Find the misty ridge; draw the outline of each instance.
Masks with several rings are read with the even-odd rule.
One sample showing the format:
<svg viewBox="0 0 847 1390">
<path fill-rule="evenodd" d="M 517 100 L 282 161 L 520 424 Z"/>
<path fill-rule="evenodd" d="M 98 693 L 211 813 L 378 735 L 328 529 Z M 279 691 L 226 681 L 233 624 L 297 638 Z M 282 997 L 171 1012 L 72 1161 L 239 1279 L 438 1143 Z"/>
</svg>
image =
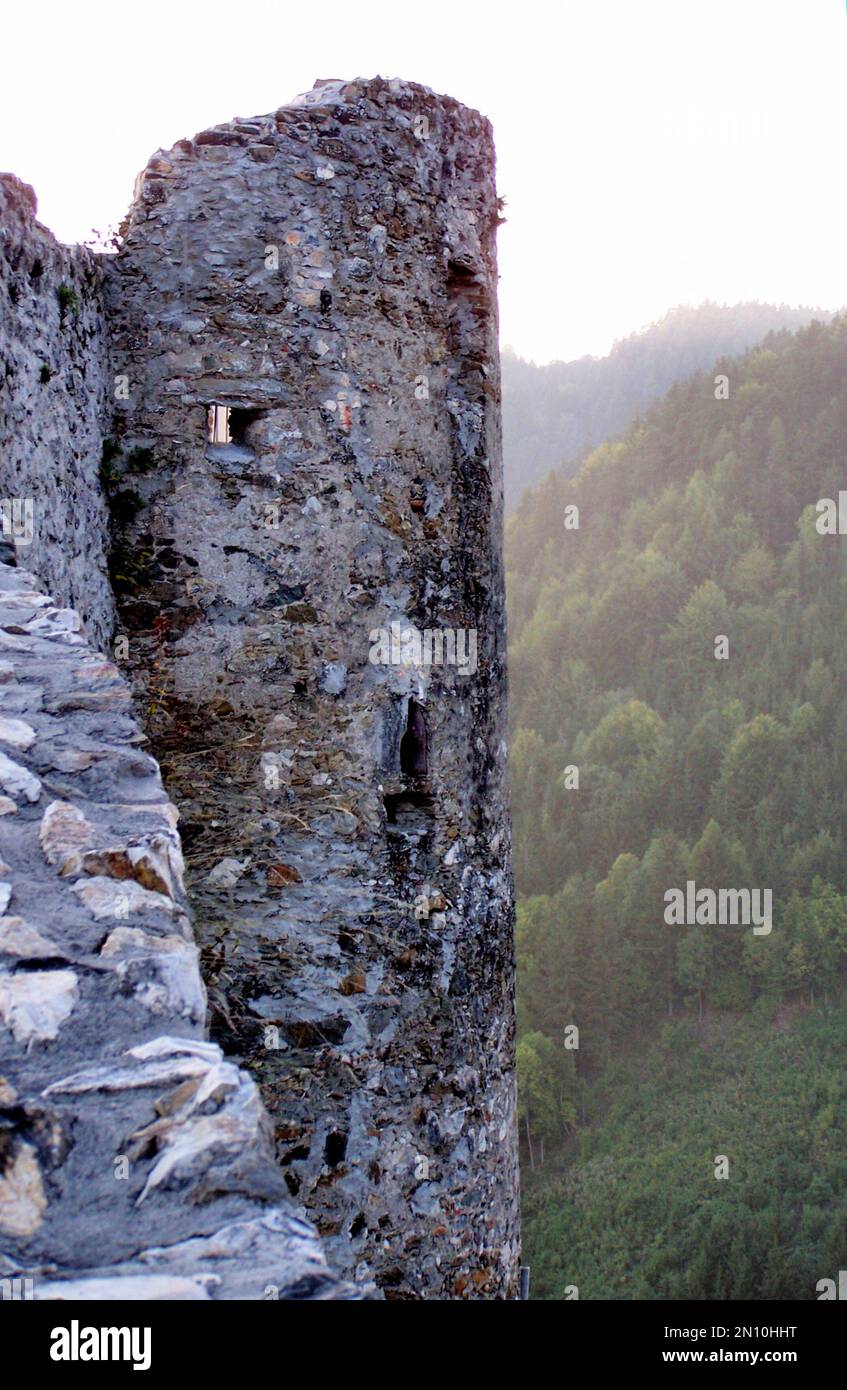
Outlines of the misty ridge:
<svg viewBox="0 0 847 1390">
<path fill-rule="evenodd" d="M 515 354 L 507 345 L 501 353 L 505 501 L 507 512 L 513 510 L 527 489 L 540 483 L 551 469 L 562 467 L 567 475 L 575 473 L 589 451 L 608 437 L 622 431 L 641 412 L 660 399 L 672 385 L 709 366 L 720 357 L 740 354 L 774 333 L 795 331 L 815 319 L 828 323 L 834 311 L 750 301 L 728 306 L 708 301 L 696 307 L 682 305 L 670 309 L 659 321 L 616 342 L 607 356 L 588 356 L 539 366 Z"/>
</svg>

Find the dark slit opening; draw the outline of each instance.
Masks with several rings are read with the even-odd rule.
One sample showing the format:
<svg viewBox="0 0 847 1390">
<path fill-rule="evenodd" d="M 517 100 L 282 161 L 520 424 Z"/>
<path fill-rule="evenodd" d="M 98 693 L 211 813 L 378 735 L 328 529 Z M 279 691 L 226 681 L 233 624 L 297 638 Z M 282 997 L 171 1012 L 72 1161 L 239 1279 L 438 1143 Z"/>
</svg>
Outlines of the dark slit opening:
<svg viewBox="0 0 847 1390">
<path fill-rule="evenodd" d="M 417 701 L 410 699 L 408 709 L 407 726 L 400 745 L 400 755 L 401 773 L 406 776 L 415 777 L 425 777 L 427 773 L 427 736 L 425 716 L 423 706 Z"/>
</svg>

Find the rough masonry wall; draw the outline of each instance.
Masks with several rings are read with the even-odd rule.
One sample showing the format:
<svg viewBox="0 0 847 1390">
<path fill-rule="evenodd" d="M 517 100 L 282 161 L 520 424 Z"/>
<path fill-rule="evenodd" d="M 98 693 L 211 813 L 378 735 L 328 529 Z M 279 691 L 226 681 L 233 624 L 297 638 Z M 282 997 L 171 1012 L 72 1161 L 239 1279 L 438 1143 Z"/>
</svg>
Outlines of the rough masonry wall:
<svg viewBox="0 0 847 1390">
<path fill-rule="evenodd" d="M 114 665 L 84 642 L 77 613 L 54 606 L 31 575 L 0 563 L 0 1298 L 71 1299 L 355 1298 L 358 1294 L 329 1275 L 314 1229 L 296 1215 L 275 1161 L 256 1083 L 204 1038 L 205 995 L 186 911 L 175 809 L 165 797 L 155 761 L 139 747 L 145 739 L 130 713 L 130 692 Z"/>
<path fill-rule="evenodd" d="M 216 1037 L 258 1077 L 275 1125 L 276 1151 L 289 1191 L 311 1211 L 336 1270 L 374 1276 L 389 1298 L 514 1297 L 518 1248 L 512 927 L 504 735 L 505 693 L 495 235 L 498 218 L 490 125 L 478 115 L 419 86 L 381 80 L 325 83 L 275 114 L 216 127 L 153 157 L 140 179 L 122 250 L 109 270 L 108 300 L 115 369 L 130 382 L 114 428 L 124 457 L 144 457 L 118 547 L 121 625 L 139 705 L 182 821 Z M 393 623 L 478 647 L 463 669 L 377 644 Z M 209 442 L 208 409 L 217 403 L 217 441 Z"/>
<path fill-rule="evenodd" d="M 114 624 L 114 608 L 107 570 L 108 514 L 99 479 L 110 401 L 107 336 L 101 293 L 102 277 L 98 259 L 83 248 L 62 246 L 35 220 L 36 200 L 32 189 L 12 175 L 0 175 L 0 505 L 7 510 L 3 538 L 15 541 L 21 563 L 29 565 L 48 583 L 58 602 L 76 608 L 93 643 L 106 646 Z"/>
</svg>

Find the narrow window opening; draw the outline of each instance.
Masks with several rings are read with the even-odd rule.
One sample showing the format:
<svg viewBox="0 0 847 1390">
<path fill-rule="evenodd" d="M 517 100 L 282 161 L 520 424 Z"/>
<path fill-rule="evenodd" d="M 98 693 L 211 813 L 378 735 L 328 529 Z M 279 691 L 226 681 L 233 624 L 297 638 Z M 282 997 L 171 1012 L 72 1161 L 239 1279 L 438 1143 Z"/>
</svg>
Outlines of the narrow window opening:
<svg viewBox="0 0 847 1390">
<path fill-rule="evenodd" d="M 222 445 L 232 444 L 249 447 L 248 431 L 265 414 L 262 410 L 250 407 L 240 407 L 224 405 L 215 402 L 208 405 L 207 418 L 208 443 Z"/>
<path fill-rule="evenodd" d="M 407 726 L 400 745 L 401 774 L 413 777 L 425 777 L 427 773 L 427 733 L 423 706 L 416 700 L 410 699 L 408 709 Z"/>
<path fill-rule="evenodd" d="M 348 1140 L 348 1135 L 341 1131 L 332 1131 L 327 1136 L 324 1148 L 324 1160 L 328 1167 L 336 1167 L 343 1161 L 346 1155 Z"/>
<path fill-rule="evenodd" d="M 208 439 L 210 443 L 219 444 L 226 444 L 232 442 L 230 423 L 231 413 L 230 407 L 215 403 L 211 403 L 208 408 L 207 418 L 208 428 Z"/>
<path fill-rule="evenodd" d="M 257 409 L 232 407 L 229 411 L 229 426 L 231 442 L 243 445 L 247 443 L 247 432 L 252 425 L 261 418 L 263 412 Z"/>
</svg>

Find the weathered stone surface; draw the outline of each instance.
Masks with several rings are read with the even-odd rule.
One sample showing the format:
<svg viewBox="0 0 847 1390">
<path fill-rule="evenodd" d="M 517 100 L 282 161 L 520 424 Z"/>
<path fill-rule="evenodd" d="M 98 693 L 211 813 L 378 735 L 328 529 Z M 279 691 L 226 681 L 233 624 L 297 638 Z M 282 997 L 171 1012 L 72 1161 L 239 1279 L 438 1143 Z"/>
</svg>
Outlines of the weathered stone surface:
<svg viewBox="0 0 847 1390">
<path fill-rule="evenodd" d="M 92 877 L 75 883 L 72 890 L 85 905 L 97 920 L 113 918 L 125 918 L 132 914 L 143 913 L 174 914 L 177 910 L 173 901 L 163 894 L 149 891 L 134 881 L 121 881 L 107 877 Z"/>
<path fill-rule="evenodd" d="M 512 924 L 505 772 L 505 694 L 495 230 L 498 217 L 490 126 L 479 115 L 412 83 L 334 80 L 270 115 L 218 127 L 155 157 L 139 179 L 121 250 L 108 267 L 106 290 L 116 371 L 133 381 L 129 400 L 116 402 L 115 433 L 125 453 L 146 449 L 151 467 L 131 481 L 142 505 L 117 534 L 117 550 L 133 567 L 118 604 L 137 701 L 189 828 L 188 869 L 216 1036 L 260 1076 L 287 1185 L 319 1224 L 331 1263 L 348 1277 L 369 1269 L 390 1298 L 512 1297 L 518 1261 Z M 373 659 L 374 643 L 395 624 L 475 643 L 473 662 Z M 209 410 L 216 422 L 229 410 L 230 435 L 209 436 Z"/>
<path fill-rule="evenodd" d="M 93 827 L 77 807 L 67 801 L 54 801 L 47 806 L 41 824 L 39 835 L 41 846 L 48 863 L 55 866 L 62 875 L 77 874 L 81 871 L 82 850 L 91 844 L 93 839 Z"/>
<path fill-rule="evenodd" d="M 33 528 L 16 546 L 68 607 L 55 606 L 26 573 L 0 563 L 0 874 L 11 890 L 0 925 L 0 998 L 18 1027 L 0 1027 L 0 1106 L 12 1118 L 8 1154 L 32 1149 L 48 1204 L 40 1210 L 30 1172 L 12 1198 L 22 1234 L 0 1239 L 0 1269 L 34 1274 L 37 1297 L 367 1297 L 374 1276 L 388 1298 L 513 1297 L 518 1251 L 511 892 L 504 768 L 505 691 L 493 151 L 488 122 L 454 102 L 408 82 L 330 81 L 270 115 L 217 127 L 154 157 L 139 179 L 120 255 L 107 261 L 62 249 L 35 223 L 29 189 L 0 176 L 0 291 L 13 307 L 0 329 L 8 390 L 0 409 L 0 498 L 33 499 Z M 107 519 L 101 476 L 113 501 L 112 558 L 121 608 L 115 655 L 132 675 L 139 709 L 184 815 L 188 868 L 216 1038 L 256 1071 L 271 1120 L 248 1073 L 201 1037 L 204 993 L 186 912 L 176 820 L 114 664 L 84 641 L 110 642 L 115 617 L 104 566 Z M 376 657 L 394 626 L 435 634 L 442 657 Z M 335 1272 L 359 1279 L 355 1289 L 330 1275 L 314 1233 L 286 1204 L 291 1194 L 315 1217 Z M 74 979 L 74 1005 L 51 1038 L 47 997 Z M 462 636 L 467 661 L 446 659 L 443 644 Z M 13 993 L 38 994 L 15 1010 Z"/>
<path fill-rule="evenodd" d="M 41 624 L 37 614 L 54 612 L 29 574 L 0 565 L 0 597 L 7 590 L 26 600 L 15 625 L 14 676 L 23 691 L 37 685 L 46 697 L 26 717 L 34 737 L 17 740 L 15 786 L 25 788 L 35 766 L 44 767 L 43 746 L 85 749 L 96 757 L 66 762 L 60 777 L 44 772 L 50 799 L 43 809 L 22 798 L 14 813 L 0 818 L 0 907 L 13 909 L 0 917 L 0 1270 L 32 1280 L 35 1298 L 263 1298 L 271 1284 L 282 1298 L 367 1298 L 369 1288 L 345 1286 L 329 1273 L 315 1231 L 292 1210 L 269 1140 L 269 1124 L 254 1080 L 204 1038 L 205 994 L 186 911 L 174 809 L 165 799 L 155 762 L 134 750 L 139 727 L 115 707 L 92 714 L 81 697 L 98 687 L 104 665 L 78 640 L 67 646 L 73 623 Z M 127 798 L 127 775 L 148 801 Z"/>
<path fill-rule="evenodd" d="M 23 1237 L 31 1236 L 40 1226 L 47 1204 L 36 1152 L 30 1144 L 20 1143 L 11 1157 L 6 1156 L 4 1172 L 0 1173 L 0 1235 Z"/>
<path fill-rule="evenodd" d="M 250 864 L 250 856 L 240 861 L 230 857 L 224 857 L 207 875 L 206 882 L 210 887 L 231 888 L 235 886 Z"/>
<path fill-rule="evenodd" d="M 110 1278 L 92 1278 L 59 1282 L 41 1281 L 34 1296 L 36 1301 L 90 1301 L 99 1303 L 105 1301 L 165 1301 L 210 1300 L 209 1288 L 219 1282 L 214 1275 L 193 1275 L 189 1277 L 142 1275 L 121 1272 Z"/>
<path fill-rule="evenodd" d="M 232 1223 L 208 1235 L 141 1251 L 136 1260 L 115 1266 L 105 1278 L 98 1270 L 91 1277 L 64 1282 L 38 1281 L 34 1287 L 35 1300 L 76 1299 L 93 1300 L 281 1299 L 334 1300 L 361 1297 L 354 1288 L 330 1277 L 308 1224 L 278 1207 L 252 1220 Z"/>
<path fill-rule="evenodd" d="M 56 1039 L 61 1027 L 76 1005 L 79 997 L 78 978 L 74 971 L 57 970 L 13 974 L 0 974 L 0 1020 L 12 1033 L 16 1041 L 28 1047 L 34 1043 Z"/>
<path fill-rule="evenodd" d="M 114 607 L 107 571 L 108 515 L 99 479 L 109 399 L 112 392 L 98 258 L 80 247 L 63 247 L 35 220 L 33 191 L 12 175 L 0 174 L 0 357 L 5 369 L 4 389 L 0 394 L 0 499 L 21 503 L 14 517 L 20 563 L 31 565 L 47 582 L 60 603 L 77 607 L 94 642 L 107 643 L 114 624 Z M 67 617 L 48 620 L 49 627 L 73 621 Z"/>
<path fill-rule="evenodd" d="M 35 775 L 0 751 L 0 783 L 12 800 L 19 801 L 23 799 L 29 802 L 36 802 L 41 794 L 41 782 Z"/>
<path fill-rule="evenodd" d="M 105 959 L 117 958 L 116 966 L 119 976 L 131 983 L 137 997 L 153 1013 L 168 1016 L 184 1017 L 201 1023 L 205 1020 L 206 996 L 199 973 L 197 948 L 182 937 L 172 936 L 157 937 L 135 928 L 118 928 L 112 931 L 101 949 L 100 956 Z"/>
<path fill-rule="evenodd" d="M 20 917 L 16 916 L 0 917 L 0 954 L 29 958 L 50 958 L 57 954 L 57 946 Z"/>
<path fill-rule="evenodd" d="M 132 879 L 146 889 L 174 898 L 178 891 L 182 891 L 182 856 L 174 837 L 157 834 L 142 842 L 121 847 L 111 847 L 85 853 L 82 859 L 83 870 L 88 874 L 108 876 L 119 880 Z"/>
<path fill-rule="evenodd" d="M 24 720 L 0 717 L 0 742 L 25 751 L 35 740 L 35 732 Z"/>
</svg>

